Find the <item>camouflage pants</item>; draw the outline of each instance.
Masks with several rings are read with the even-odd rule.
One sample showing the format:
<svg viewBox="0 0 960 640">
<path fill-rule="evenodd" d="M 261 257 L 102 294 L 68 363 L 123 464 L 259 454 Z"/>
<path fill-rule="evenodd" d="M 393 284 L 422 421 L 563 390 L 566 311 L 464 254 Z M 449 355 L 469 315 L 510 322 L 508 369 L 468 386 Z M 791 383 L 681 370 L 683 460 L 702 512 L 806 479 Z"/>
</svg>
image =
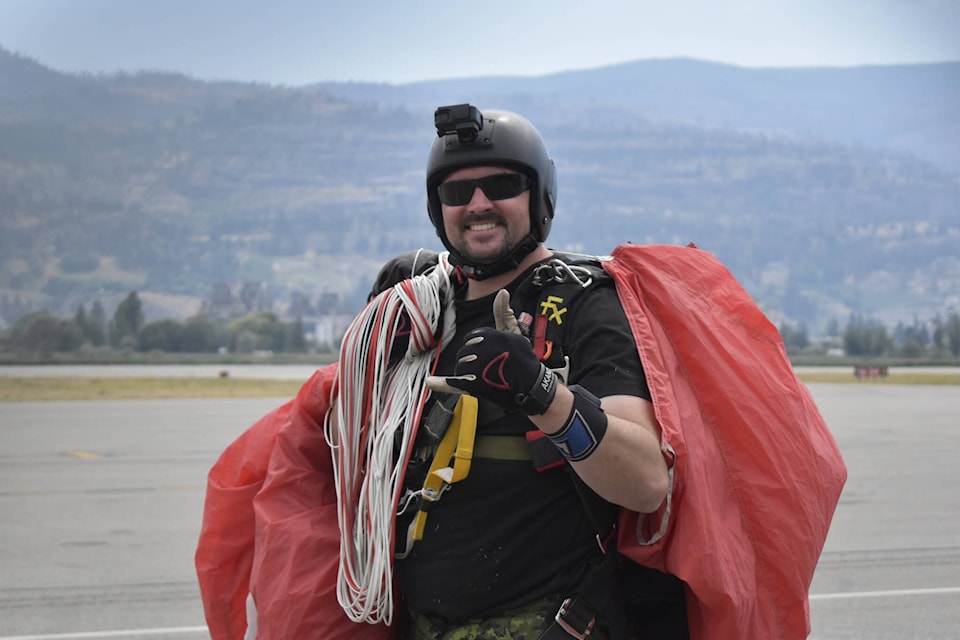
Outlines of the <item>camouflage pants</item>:
<svg viewBox="0 0 960 640">
<path fill-rule="evenodd" d="M 403 640 L 538 640 L 556 623 L 554 618 L 562 598 L 558 597 L 543 598 L 522 608 L 509 611 L 497 616 L 456 622 L 411 611 L 407 633 L 403 636 Z M 605 629 L 596 628 L 589 636 L 590 640 L 609 640 Z"/>
</svg>

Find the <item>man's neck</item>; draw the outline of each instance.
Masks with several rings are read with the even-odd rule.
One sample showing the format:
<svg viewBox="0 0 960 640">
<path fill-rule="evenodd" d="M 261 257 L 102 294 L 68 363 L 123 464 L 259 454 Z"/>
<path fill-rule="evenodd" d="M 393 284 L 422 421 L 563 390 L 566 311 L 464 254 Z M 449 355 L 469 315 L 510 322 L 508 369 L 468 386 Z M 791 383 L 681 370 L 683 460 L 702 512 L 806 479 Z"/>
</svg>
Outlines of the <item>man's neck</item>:
<svg viewBox="0 0 960 640">
<path fill-rule="evenodd" d="M 553 252 L 540 243 L 536 249 L 528 254 L 515 269 L 484 280 L 468 279 L 465 300 L 472 300 L 482 298 L 495 292 L 507 286 L 521 273 L 536 263 L 550 257 Z"/>
</svg>

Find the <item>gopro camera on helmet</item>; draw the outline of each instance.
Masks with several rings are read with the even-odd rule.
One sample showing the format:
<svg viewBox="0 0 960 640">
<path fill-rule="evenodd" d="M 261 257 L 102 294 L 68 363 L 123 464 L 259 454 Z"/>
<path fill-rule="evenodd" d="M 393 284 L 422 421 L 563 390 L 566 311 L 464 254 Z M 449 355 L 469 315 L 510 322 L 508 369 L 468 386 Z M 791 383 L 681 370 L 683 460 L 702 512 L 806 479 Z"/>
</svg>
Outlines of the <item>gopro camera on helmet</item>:
<svg viewBox="0 0 960 640">
<path fill-rule="evenodd" d="M 435 126 L 437 130 L 438 138 L 455 133 L 461 143 L 475 141 L 483 127 L 482 115 L 477 108 L 469 104 L 462 104 L 437 108 L 435 115 Z"/>
</svg>

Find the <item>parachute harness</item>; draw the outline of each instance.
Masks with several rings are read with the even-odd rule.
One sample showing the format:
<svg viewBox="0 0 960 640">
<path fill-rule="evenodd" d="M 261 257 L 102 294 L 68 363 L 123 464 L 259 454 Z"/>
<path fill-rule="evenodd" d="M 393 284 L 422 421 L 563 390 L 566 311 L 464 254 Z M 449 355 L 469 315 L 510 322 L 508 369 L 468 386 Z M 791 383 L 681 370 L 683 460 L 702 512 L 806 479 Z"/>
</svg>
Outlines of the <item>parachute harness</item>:
<svg viewBox="0 0 960 640">
<path fill-rule="evenodd" d="M 338 601 L 351 621 L 391 624 L 393 613 L 393 566 L 395 519 L 403 486 L 403 478 L 429 391 L 424 382 L 439 354 L 454 334 L 455 316 L 448 254 L 442 253 L 437 267 L 383 291 L 360 312 L 346 332 L 341 345 L 339 370 L 331 394 L 331 406 L 324 423 L 325 436 L 331 448 L 341 542 L 337 590 Z M 409 320 L 409 342 L 401 360 L 393 366 L 389 358 L 396 339 L 405 334 Z"/>
</svg>

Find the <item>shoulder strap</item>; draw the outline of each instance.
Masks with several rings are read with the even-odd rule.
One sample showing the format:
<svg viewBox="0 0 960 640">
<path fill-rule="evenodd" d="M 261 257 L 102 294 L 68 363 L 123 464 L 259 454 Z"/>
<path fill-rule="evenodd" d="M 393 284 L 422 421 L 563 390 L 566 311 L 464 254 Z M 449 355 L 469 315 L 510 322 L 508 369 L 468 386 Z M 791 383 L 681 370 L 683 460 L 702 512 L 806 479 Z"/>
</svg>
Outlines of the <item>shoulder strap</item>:
<svg viewBox="0 0 960 640">
<path fill-rule="evenodd" d="M 531 342 L 538 358 L 559 375 L 566 383 L 570 366 L 562 346 L 566 343 L 565 332 L 568 326 L 566 314 L 579 294 L 603 280 L 610 280 L 601 266 L 598 258 L 557 253 L 553 258 L 536 267 L 528 278 L 518 286 L 511 299 L 514 310 L 518 315 L 518 324 Z"/>
</svg>

